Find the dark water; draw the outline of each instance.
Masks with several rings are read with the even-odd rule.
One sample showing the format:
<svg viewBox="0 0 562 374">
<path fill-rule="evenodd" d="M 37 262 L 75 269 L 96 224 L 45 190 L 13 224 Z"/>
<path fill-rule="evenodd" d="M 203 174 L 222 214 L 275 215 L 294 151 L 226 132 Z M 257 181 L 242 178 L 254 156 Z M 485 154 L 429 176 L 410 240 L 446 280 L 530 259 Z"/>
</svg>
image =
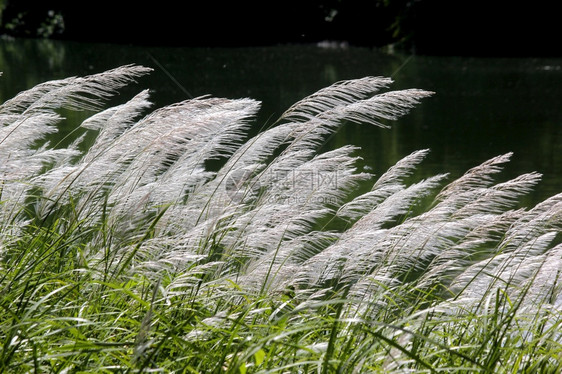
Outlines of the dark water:
<svg viewBox="0 0 562 374">
<path fill-rule="evenodd" d="M 142 89 L 151 88 L 156 107 L 207 94 L 229 98 L 250 97 L 263 102 L 257 126 L 265 125 L 275 119 L 289 106 L 299 99 L 338 80 L 357 78 L 369 75 L 392 77 L 395 82 L 392 88 L 420 88 L 437 93 L 387 130 L 365 126 L 347 126 L 330 141 L 329 146 L 352 144 L 361 146 L 365 162 L 375 173 L 380 174 L 400 158 L 418 149 L 431 148 L 431 154 L 419 168 L 418 178 L 448 171 L 454 178 L 485 160 L 506 152 L 514 152 L 512 162 L 508 164 L 502 180 L 525 172 L 538 171 L 544 175 L 543 181 L 525 203 L 533 204 L 562 190 L 562 59 L 472 58 L 412 56 L 386 53 L 365 48 L 320 48 L 316 46 L 284 46 L 261 48 L 215 49 L 153 48 L 103 44 L 85 44 L 62 42 L 23 40 L 7 41 L 0 41 L 0 100 L 4 101 L 18 92 L 46 80 L 96 73 L 125 64 L 133 63 L 154 67 L 154 72 L 123 92 L 115 101 L 123 102 Z M 72 115 L 71 120 L 81 120 L 80 115 Z"/>
</svg>

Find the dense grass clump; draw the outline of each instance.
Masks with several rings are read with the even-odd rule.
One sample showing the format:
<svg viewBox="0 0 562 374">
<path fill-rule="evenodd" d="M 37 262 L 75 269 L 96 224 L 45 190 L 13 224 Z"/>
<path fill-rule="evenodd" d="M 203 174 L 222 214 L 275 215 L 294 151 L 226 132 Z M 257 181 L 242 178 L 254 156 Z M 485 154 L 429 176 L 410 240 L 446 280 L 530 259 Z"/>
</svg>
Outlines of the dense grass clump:
<svg viewBox="0 0 562 374">
<path fill-rule="evenodd" d="M 352 146 L 321 152 L 322 143 L 348 121 L 385 127 L 432 93 L 421 90 L 390 91 L 388 78 L 370 77 L 336 83 L 294 104 L 270 127 L 251 138 L 248 134 L 260 103 L 250 99 L 197 98 L 149 112 L 149 93 L 144 90 L 125 103 L 102 111 L 103 103 L 123 87 L 151 70 L 133 64 L 91 76 L 45 82 L 0 105 L 0 372 L 57 372 L 299 373 L 438 372 L 556 373 L 561 371 L 562 249 L 559 236 L 562 225 L 562 193 L 531 208 L 520 208 L 519 200 L 540 181 L 540 175 L 532 172 L 501 183 L 495 179 L 511 154 L 495 156 L 452 182 L 444 174 L 411 183 L 413 172 L 429 150 L 414 151 L 379 177 L 356 170 L 358 149 Z M 60 109 L 96 112 L 81 124 L 82 131 L 61 148 L 46 141 L 61 121 Z M 91 146 L 83 146 L 86 138 L 96 137 Z"/>
</svg>

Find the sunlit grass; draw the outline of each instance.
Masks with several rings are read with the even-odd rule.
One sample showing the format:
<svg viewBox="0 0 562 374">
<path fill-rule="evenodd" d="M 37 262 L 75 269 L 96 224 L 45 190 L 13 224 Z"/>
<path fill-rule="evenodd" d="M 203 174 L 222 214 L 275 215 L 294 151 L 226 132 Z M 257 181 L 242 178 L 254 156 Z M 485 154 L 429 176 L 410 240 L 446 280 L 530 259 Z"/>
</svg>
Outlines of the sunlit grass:
<svg viewBox="0 0 562 374">
<path fill-rule="evenodd" d="M 539 181 L 540 175 L 532 172 L 501 183 L 495 178 L 512 154 L 493 157 L 452 182 L 444 174 L 412 183 L 410 176 L 429 150 L 414 151 L 379 177 L 357 171 L 354 166 L 360 151 L 352 146 L 319 153 L 323 141 L 347 121 L 381 126 L 406 113 L 431 93 L 419 90 L 385 91 L 392 81 L 373 77 L 337 83 L 297 102 L 272 126 L 251 139 L 247 135 L 260 104 L 250 99 L 230 100 L 203 97 L 145 113 L 150 106 L 146 90 L 120 106 L 101 111 L 80 125 L 96 140 L 85 151 L 77 131 L 66 148 L 54 148 L 43 139 L 57 130 L 59 109 L 98 111 L 108 97 L 150 70 L 132 65 L 91 76 L 44 83 L 0 106 L 0 248 L 0 369 L 7 372 L 104 373 L 124 372 L 233 373 L 430 373 L 434 372 L 555 373 L 562 371 L 561 292 L 562 247 L 560 241 L 562 194 L 524 210 L 517 204 Z"/>
</svg>

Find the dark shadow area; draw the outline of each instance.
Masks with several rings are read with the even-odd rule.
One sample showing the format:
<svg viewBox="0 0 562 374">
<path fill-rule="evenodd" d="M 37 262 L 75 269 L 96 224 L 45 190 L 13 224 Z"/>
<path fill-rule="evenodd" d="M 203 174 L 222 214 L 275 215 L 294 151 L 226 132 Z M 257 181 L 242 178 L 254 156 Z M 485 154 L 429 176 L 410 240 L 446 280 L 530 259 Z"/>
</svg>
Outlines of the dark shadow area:
<svg viewBox="0 0 562 374">
<path fill-rule="evenodd" d="M 562 56 L 557 25 L 558 12 L 556 2 L 538 1 L 510 2 L 506 1 L 384 0 L 363 1 L 355 0 L 329 0 L 266 2 L 233 1 L 173 2 L 168 0 L 155 2 L 97 1 L 91 4 L 66 0 L 56 0 L 37 2 L 30 0 L 3 0 L 1 34 L 18 37 L 42 37 L 77 41 L 115 43 L 151 46 L 216 47 L 236 47 L 318 43 L 324 41 L 338 41 L 349 45 L 378 48 L 392 46 L 408 53 L 432 55 L 485 56 L 549 56 Z"/>
</svg>

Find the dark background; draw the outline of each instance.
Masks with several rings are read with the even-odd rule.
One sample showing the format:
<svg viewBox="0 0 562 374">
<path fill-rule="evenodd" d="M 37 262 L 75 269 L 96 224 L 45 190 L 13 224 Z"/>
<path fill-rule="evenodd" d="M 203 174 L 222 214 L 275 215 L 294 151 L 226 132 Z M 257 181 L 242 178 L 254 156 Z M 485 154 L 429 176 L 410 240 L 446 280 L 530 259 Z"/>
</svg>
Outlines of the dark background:
<svg viewBox="0 0 562 374">
<path fill-rule="evenodd" d="M 555 1 L 407 0 L 293 0 L 253 2 L 247 1 L 170 1 L 166 0 L 142 2 L 104 0 L 92 2 L 61 0 L 42 1 L 28 0 L 0 0 L 2 11 L 0 33 L 10 37 L 49 38 L 93 42 L 104 42 L 159 46 L 209 46 L 234 47 L 305 43 L 316 43 L 327 40 L 341 42 L 351 45 L 379 48 L 389 46 L 411 53 L 429 55 L 545 57 L 562 57 L 560 38 L 559 13 Z"/>
</svg>

